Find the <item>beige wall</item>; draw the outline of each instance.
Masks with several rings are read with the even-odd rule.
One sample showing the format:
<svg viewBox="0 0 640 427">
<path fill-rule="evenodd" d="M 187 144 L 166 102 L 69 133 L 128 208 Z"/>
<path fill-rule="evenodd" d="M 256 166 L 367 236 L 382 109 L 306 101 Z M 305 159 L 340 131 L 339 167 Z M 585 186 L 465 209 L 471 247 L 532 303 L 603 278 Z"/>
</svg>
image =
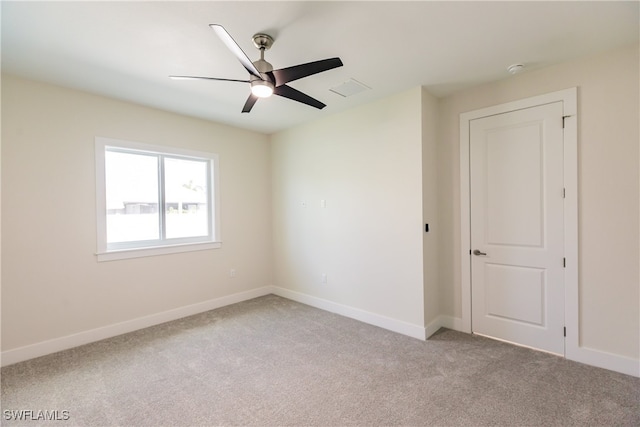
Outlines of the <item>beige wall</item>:
<svg viewBox="0 0 640 427">
<path fill-rule="evenodd" d="M 423 217 L 423 224 L 429 224 L 429 233 L 422 230 L 423 238 L 423 260 L 425 325 L 428 325 L 436 320 L 440 313 L 438 261 L 438 236 L 439 232 L 438 211 L 438 169 L 437 158 L 438 148 L 439 100 L 423 88 L 422 93 L 422 177 L 423 199 L 422 211 Z M 426 331 L 431 333 L 436 331 Z"/>
<path fill-rule="evenodd" d="M 267 136 L 84 93 L 8 76 L 2 76 L 2 351 L 8 350 L 241 292 L 271 284 L 270 183 L 269 145 Z M 94 140 L 96 135 L 218 153 L 220 157 L 221 207 L 223 245 L 221 249 L 99 263 L 96 259 L 96 218 Z M 237 269 L 237 278 L 229 278 L 230 268 Z"/>
<path fill-rule="evenodd" d="M 438 176 L 440 232 L 439 236 L 440 260 L 440 305 L 442 314 L 461 317 L 459 247 L 460 238 L 459 175 L 459 113 L 576 86 L 578 90 L 579 234 L 580 346 L 633 358 L 640 358 L 640 344 L 639 207 L 639 53 L 637 45 L 602 55 L 518 75 L 503 81 L 464 91 L 440 100 L 440 135 Z"/>
<path fill-rule="evenodd" d="M 423 296 L 422 239 L 421 99 L 423 90 L 416 88 L 409 91 L 336 115 L 272 135 L 272 149 L 275 275 L 274 285 L 414 325 L 424 327 Z M 327 284 L 321 284 L 321 273 L 327 273 Z M 326 208 L 320 208 L 320 200 L 326 200 Z"/>
<path fill-rule="evenodd" d="M 638 359 L 640 330 L 639 129 L 638 45 L 602 55 L 523 74 L 437 100 L 419 87 L 349 111 L 268 136 L 4 75 L 2 81 L 2 351 L 273 284 L 282 288 L 417 326 L 442 318 L 461 317 L 459 246 L 459 113 L 575 86 L 579 86 L 579 162 L 580 338 L 584 347 Z M 223 249 L 101 263 L 96 263 L 94 136 L 104 136 L 219 153 L 221 168 Z M 236 268 L 238 277 L 229 279 L 229 268 Z M 431 233 L 423 233 L 424 222 L 430 222 Z M 321 274 L 327 274 L 327 284 L 321 283 Z"/>
</svg>

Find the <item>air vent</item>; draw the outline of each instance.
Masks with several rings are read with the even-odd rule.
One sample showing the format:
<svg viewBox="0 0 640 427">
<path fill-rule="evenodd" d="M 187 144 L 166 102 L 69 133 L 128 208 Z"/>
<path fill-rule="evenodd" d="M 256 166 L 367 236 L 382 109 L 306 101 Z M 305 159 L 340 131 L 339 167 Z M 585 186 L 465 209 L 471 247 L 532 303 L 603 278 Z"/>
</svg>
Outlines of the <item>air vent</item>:
<svg viewBox="0 0 640 427">
<path fill-rule="evenodd" d="M 330 88 L 330 92 L 331 91 L 335 93 L 344 97 L 348 97 L 362 92 L 371 89 L 371 88 L 353 79 L 353 78 L 337 86 Z"/>
</svg>

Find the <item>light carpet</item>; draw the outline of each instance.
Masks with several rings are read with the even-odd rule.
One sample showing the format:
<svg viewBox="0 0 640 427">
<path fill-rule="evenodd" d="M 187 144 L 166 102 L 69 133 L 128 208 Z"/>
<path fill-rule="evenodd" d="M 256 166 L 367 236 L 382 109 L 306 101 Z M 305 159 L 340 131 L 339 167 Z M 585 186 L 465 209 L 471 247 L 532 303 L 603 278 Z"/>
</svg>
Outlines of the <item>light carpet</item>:
<svg viewBox="0 0 640 427">
<path fill-rule="evenodd" d="M 352 426 L 611 426 L 640 426 L 640 379 L 570 361 L 555 356 L 475 336 L 444 329 L 425 342 L 271 295 L 2 368 L 2 425 L 111 426 Z M 60 419 L 66 412 L 69 420 L 47 421 L 20 421 L 7 419 L 7 410 L 56 411 Z"/>
</svg>

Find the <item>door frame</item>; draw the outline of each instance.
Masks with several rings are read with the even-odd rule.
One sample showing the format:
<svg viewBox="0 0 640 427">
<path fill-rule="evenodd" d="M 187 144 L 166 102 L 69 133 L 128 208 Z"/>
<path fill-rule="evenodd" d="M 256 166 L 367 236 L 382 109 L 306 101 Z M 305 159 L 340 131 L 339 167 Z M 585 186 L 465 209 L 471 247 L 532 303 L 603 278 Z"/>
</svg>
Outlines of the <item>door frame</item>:
<svg viewBox="0 0 640 427">
<path fill-rule="evenodd" d="M 579 299 L 578 276 L 578 188 L 577 87 L 563 90 L 484 108 L 460 114 L 460 259 L 462 318 L 462 331 L 472 334 L 471 305 L 471 234 L 470 189 L 470 121 L 476 119 L 556 102 L 563 102 L 563 136 L 564 140 L 563 155 L 565 197 L 564 202 L 564 251 L 566 262 L 564 273 L 564 283 L 565 289 L 564 310 L 566 334 L 565 343 L 565 358 L 574 359 L 579 351 Z"/>
</svg>

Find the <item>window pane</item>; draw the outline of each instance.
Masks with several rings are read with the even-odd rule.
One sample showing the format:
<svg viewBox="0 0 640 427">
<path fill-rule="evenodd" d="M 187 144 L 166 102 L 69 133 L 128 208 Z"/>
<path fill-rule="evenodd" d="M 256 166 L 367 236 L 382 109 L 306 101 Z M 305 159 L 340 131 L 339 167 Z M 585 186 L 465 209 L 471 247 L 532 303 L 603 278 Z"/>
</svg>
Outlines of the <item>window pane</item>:
<svg viewBox="0 0 640 427">
<path fill-rule="evenodd" d="M 208 214 L 209 208 L 208 193 L 208 161 L 182 159 L 166 157 L 164 161 L 166 232 L 166 238 L 176 238 L 209 236 L 209 225 Z"/>
<path fill-rule="evenodd" d="M 160 236 L 159 230 L 158 197 L 158 158 L 154 156 L 106 150 L 105 155 L 105 165 L 107 216 L 107 243 L 111 243 L 150 240 L 157 240 Z"/>
</svg>

